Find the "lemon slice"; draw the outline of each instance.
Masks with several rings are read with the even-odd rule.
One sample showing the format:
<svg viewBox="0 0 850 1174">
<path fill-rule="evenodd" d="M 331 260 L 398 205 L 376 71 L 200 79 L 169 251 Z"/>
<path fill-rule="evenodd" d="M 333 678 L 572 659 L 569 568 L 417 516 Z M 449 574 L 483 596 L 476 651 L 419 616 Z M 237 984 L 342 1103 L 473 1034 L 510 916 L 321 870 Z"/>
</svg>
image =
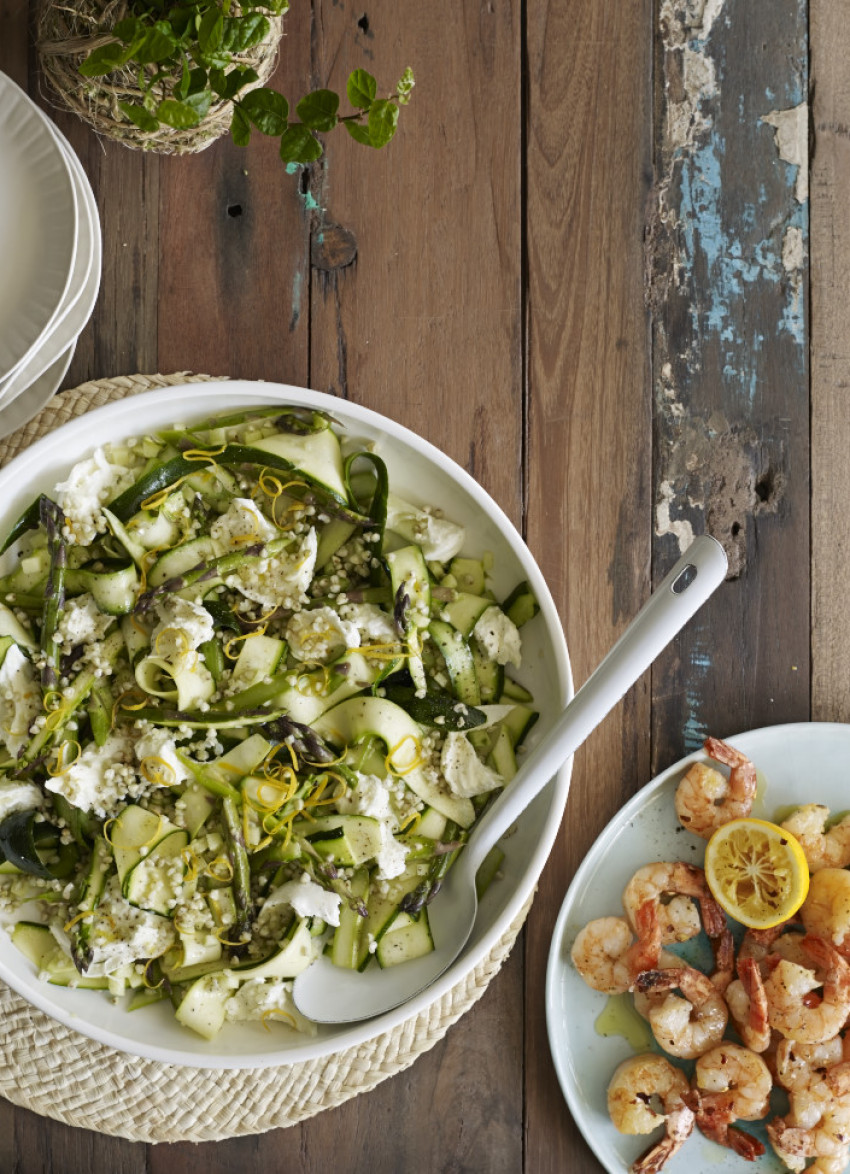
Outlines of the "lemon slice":
<svg viewBox="0 0 850 1174">
<path fill-rule="evenodd" d="M 804 902 L 809 887 L 809 870 L 803 849 L 795 837 L 775 824 L 752 818 L 740 818 L 721 825 L 708 840 L 705 857 L 706 880 L 715 899 L 728 914 L 745 926 L 756 929 L 771 928 L 792 916 Z"/>
</svg>

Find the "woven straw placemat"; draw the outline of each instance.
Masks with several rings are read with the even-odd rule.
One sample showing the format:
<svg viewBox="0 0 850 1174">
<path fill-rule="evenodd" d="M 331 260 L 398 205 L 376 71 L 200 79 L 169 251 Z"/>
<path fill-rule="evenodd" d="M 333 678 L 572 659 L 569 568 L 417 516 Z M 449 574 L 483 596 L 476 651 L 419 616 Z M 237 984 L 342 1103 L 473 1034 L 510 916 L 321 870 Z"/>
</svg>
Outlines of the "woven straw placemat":
<svg viewBox="0 0 850 1174">
<path fill-rule="evenodd" d="M 401 1071 L 440 1040 L 451 1025 L 478 1000 L 507 957 L 531 905 L 530 899 L 487 958 L 450 992 L 417 1015 L 369 1041 L 314 1061 L 255 1070 L 209 1070 L 168 1065 L 120 1053 L 60 1025 L 0 982 L 0 1097 L 67 1124 L 143 1142 L 211 1141 L 259 1133 L 296 1124 L 321 1111 L 339 1105 Z M 37 439 L 83 412 L 129 395 L 171 385 L 202 381 L 210 377 L 180 373 L 169 376 L 135 376 L 89 382 L 57 396 L 36 418 L 0 443 L 0 466 Z"/>
</svg>

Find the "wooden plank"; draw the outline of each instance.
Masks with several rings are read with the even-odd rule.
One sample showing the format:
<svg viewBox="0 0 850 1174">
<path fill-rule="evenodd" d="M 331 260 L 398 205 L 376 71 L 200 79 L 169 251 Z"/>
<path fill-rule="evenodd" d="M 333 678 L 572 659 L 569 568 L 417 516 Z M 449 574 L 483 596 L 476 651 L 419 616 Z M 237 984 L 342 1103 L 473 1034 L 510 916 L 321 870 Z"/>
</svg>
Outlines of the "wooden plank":
<svg viewBox="0 0 850 1174">
<path fill-rule="evenodd" d="M 278 142 L 255 133 L 248 148 L 237 148 L 227 136 L 198 155 L 161 158 L 161 216 L 159 236 L 158 360 L 160 371 L 191 370 L 248 379 L 265 379 L 305 385 L 308 377 L 309 290 L 307 266 L 309 221 L 295 175 L 289 174 L 278 155 Z M 309 89 L 310 5 L 295 5 L 286 20 L 278 65 L 270 83 L 289 95 Z"/>
<path fill-rule="evenodd" d="M 656 665 L 653 675 L 653 770 L 699 746 L 708 732 L 718 735 L 807 716 L 809 683 L 807 264 L 806 160 L 794 166 L 795 151 L 805 152 L 807 129 L 806 6 L 804 0 L 785 0 L 772 6 L 769 36 L 744 0 L 720 0 L 702 5 L 685 0 L 661 0 L 658 55 L 656 185 L 650 213 L 656 439 L 654 500 L 656 577 L 661 576 L 694 534 L 706 529 L 724 542 L 730 556 L 731 578 Z"/>
<path fill-rule="evenodd" d="M 0 1159 L 3 1163 L 3 1169 L 20 1174 L 89 1174 L 105 1170 L 112 1174 L 148 1174 L 145 1158 L 145 1146 L 64 1125 L 26 1110 L 14 1107 L 7 1102 L 0 1100 Z"/>
<path fill-rule="evenodd" d="M 562 613 L 577 684 L 586 679 L 648 592 L 651 430 L 648 385 L 648 343 L 643 295 L 643 214 L 651 162 L 651 4 L 642 0 L 602 0 L 591 5 L 564 0 L 528 8 L 528 148 L 529 420 L 527 536 Z M 577 756 L 565 824 L 544 875 L 532 910 L 527 937 L 526 1064 L 526 1169 L 536 1173 L 596 1171 L 599 1166 L 582 1140 L 564 1104 L 549 1055 L 543 1001 L 546 962 L 555 918 L 572 874 L 603 825 L 646 776 L 649 763 L 649 694 L 646 680 L 613 713 Z"/>
<path fill-rule="evenodd" d="M 520 223 L 520 5 L 502 0 L 431 7 L 376 0 L 367 6 L 324 5 L 317 15 L 315 70 L 318 81 L 342 91 L 349 70 L 366 66 L 378 79 L 381 90 L 389 90 L 408 64 L 418 79 L 410 106 L 402 111 L 398 135 L 386 150 L 374 153 L 337 134 L 329 141 L 327 165 L 314 171 L 311 385 L 365 403 L 414 429 L 466 467 L 517 523 L 521 517 L 522 409 Z M 521 956 L 516 956 L 487 994 L 436 1049 L 357 1103 L 304 1124 L 304 1147 L 315 1169 L 325 1168 L 349 1152 L 354 1129 L 357 1170 L 457 1169 L 511 1172 L 522 1168 Z"/>
<path fill-rule="evenodd" d="M 844 569 L 850 550 L 850 521 L 846 504 L 850 498 L 850 420 L 846 411 L 847 389 L 850 384 L 850 232 L 843 197 L 850 183 L 850 76 L 847 63 L 848 4 L 811 0 L 809 33 L 811 40 L 813 152 L 811 202 L 811 234 L 812 560 L 812 717 L 816 720 L 850 721 L 850 683 L 847 672 L 847 617 Z"/>
<path fill-rule="evenodd" d="M 26 89 L 28 82 L 28 68 L 27 64 L 28 46 L 28 8 L 17 0 L 0 0 L 0 71 L 6 74 L 18 85 Z"/>
</svg>

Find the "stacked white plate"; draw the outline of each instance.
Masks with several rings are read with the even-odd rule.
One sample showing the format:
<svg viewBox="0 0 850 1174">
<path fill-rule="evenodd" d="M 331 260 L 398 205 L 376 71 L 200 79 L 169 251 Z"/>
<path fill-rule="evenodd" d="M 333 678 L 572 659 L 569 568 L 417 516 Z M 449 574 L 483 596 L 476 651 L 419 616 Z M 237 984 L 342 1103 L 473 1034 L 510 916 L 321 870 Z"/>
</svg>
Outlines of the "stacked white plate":
<svg viewBox="0 0 850 1174">
<path fill-rule="evenodd" d="M 91 187 L 79 161 L 66 139 L 17 85 L 0 72 L 0 437 L 7 435 L 33 417 L 60 386 L 70 364 L 79 335 L 91 315 L 99 289 L 101 266 L 101 233 L 97 209 Z"/>
</svg>

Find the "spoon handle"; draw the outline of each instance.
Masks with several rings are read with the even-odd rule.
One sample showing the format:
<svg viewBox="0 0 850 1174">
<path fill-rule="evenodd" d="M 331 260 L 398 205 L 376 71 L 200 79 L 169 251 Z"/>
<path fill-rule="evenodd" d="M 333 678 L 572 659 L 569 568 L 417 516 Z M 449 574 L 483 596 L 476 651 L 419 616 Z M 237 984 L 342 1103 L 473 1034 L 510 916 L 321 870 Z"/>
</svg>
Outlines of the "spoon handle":
<svg viewBox="0 0 850 1174">
<path fill-rule="evenodd" d="M 486 813 L 471 838 L 467 850 L 467 867 L 475 871 L 493 845 L 503 836 L 529 804 L 721 583 L 727 571 L 727 560 L 721 544 L 709 536 L 699 536 L 677 562 L 584 685 L 576 694 L 541 743 L 521 766 L 515 778 Z"/>
</svg>

